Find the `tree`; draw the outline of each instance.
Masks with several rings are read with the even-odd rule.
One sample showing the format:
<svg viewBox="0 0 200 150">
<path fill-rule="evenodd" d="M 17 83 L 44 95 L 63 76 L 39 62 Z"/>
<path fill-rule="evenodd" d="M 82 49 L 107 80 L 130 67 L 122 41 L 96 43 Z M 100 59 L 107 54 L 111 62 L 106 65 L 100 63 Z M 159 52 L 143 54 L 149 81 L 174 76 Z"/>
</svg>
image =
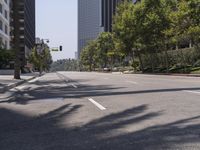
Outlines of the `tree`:
<svg viewBox="0 0 200 150">
<path fill-rule="evenodd" d="M 14 55 L 13 50 L 8 50 L 4 48 L 1 48 L 0 46 L 0 69 L 3 68 L 7 68 L 10 64 L 10 62 L 14 60 Z"/>
<path fill-rule="evenodd" d="M 126 1 L 120 3 L 117 7 L 116 15 L 114 17 L 113 22 L 113 31 L 117 40 L 115 40 L 117 43 L 117 47 L 123 51 L 124 52 L 126 56 L 132 54 L 133 50 L 132 52 L 134 43 L 135 35 L 134 37 L 135 26 L 132 11 L 134 8 L 134 4 L 131 2 L 127 0 L 124 0 Z"/>
<path fill-rule="evenodd" d="M 116 14 L 114 18 L 113 31 L 117 40 L 118 46 L 119 48 L 124 49 L 125 56 L 132 56 L 133 61 L 134 63 L 134 58 L 138 57 L 140 62 L 140 66 L 143 72 L 144 70 L 144 66 L 143 62 L 142 55 L 146 55 L 150 56 L 150 62 L 152 71 L 154 72 L 157 61 L 156 59 L 158 53 L 164 52 L 165 56 L 165 65 L 168 71 L 169 69 L 169 63 L 167 51 L 168 50 L 169 36 L 170 35 L 166 34 L 170 27 L 171 22 L 169 14 L 170 14 L 172 10 L 172 6 L 175 4 L 176 0 L 142 0 L 140 3 L 134 4 L 128 0 L 127 0 L 119 4 L 118 6 Z"/>
<path fill-rule="evenodd" d="M 20 25 L 20 13 L 19 15 L 20 7 L 20 0 L 14 0 L 13 3 L 13 17 L 14 33 L 14 49 L 15 57 L 14 72 L 14 78 L 16 79 L 20 79 L 20 70 L 21 66 L 20 53 L 20 29 L 19 31 Z"/>
<path fill-rule="evenodd" d="M 38 52 L 36 48 L 33 49 L 31 54 L 29 58 L 30 62 L 33 63 L 34 67 L 35 66 L 39 71 L 41 75 L 42 71 L 49 71 L 50 67 L 50 66 L 52 63 L 52 59 L 49 48 L 47 47 L 46 46 L 42 52 Z"/>
<path fill-rule="evenodd" d="M 91 40 L 83 50 L 81 53 L 81 64 L 84 68 L 85 69 L 90 71 L 94 70 L 94 69 L 96 65 L 96 58 L 97 42 L 98 41 L 94 40 L 92 42 Z"/>
<path fill-rule="evenodd" d="M 137 4 L 134 10 L 134 18 L 136 25 L 136 31 L 137 43 L 144 52 L 150 55 L 151 67 L 151 68 L 154 73 L 155 69 L 155 65 L 157 62 L 155 61 L 155 57 L 157 57 L 157 53 L 162 52 L 162 50 L 166 50 L 166 44 L 167 38 L 166 40 L 165 32 L 170 26 L 170 21 L 168 15 L 170 11 L 169 5 L 169 1 L 165 0 L 145 0 L 140 3 Z"/>
<path fill-rule="evenodd" d="M 188 0 L 190 1 L 185 0 L 181 0 L 177 2 L 174 8 L 174 11 L 171 11 L 170 16 L 172 21 L 171 32 L 173 34 L 174 40 L 177 44 L 177 45 L 182 41 L 189 41 L 191 42 L 198 47 L 198 45 L 200 42 L 200 16 L 199 18 L 200 10 L 200 1 L 198 0 Z"/>
<path fill-rule="evenodd" d="M 106 68 L 108 64 L 108 53 L 114 50 L 114 45 L 113 34 L 109 32 L 102 32 L 98 37 L 96 41 L 97 42 L 96 53 L 96 60 L 98 64 L 99 67 L 102 68 Z"/>
<path fill-rule="evenodd" d="M 43 59 L 43 70 L 48 71 L 50 70 L 51 65 L 53 62 L 52 57 L 50 51 L 48 47 L 47 46 L 44 50 Z"/>
<path fill-rule="evenodd" d="M 181 44 L 179 43 L 190 43 L 191 46 L 193 44 L 195 48 L 199 51 L 200 49 L 200 16 L 199 18 L 200 10 L 200 1 L 198 0 L 188 0 L 190 1 L 184 0 L 180 0 L 175 3 L 173 11 L 170 12 L 171 26 L 169 34 L 171 34 L 172 40 L 177 46 Z M 188 64 L 186 62 L 184 54 L 182 52 L 181 62 L 181 64 L 184 68 L 185 73 L 187 70 L 186 68 Z"/>
<path fill-rule="evenodd" d="M 123 0 L 117 7 L 116 13 L 113 19 L 113 31 L 109 33 L 102 32 L 97 39 L 92 42 L 83 50 L 81 59 L 83 65 L 88 67 L 90 71 L 91 70 L 98 66 L 98 67 L 102 68 L 108 66 L 110 63 L 112 67 L 116 58 L 123 58 L 125 61 L 128 56 L 128 62 L 132 59 L 133 65 L 136 69 L 139 61 L 139 66 L 142 71 L 148 70 L 154 72 L 161 68 L 163 72 L 164 71 L 169 72 L 172 65 L 174 65 L 171 61 L 173 57 L 169 56 L 173 54 L 169 52 L 176 42 L 177 45 L 183 41 L 191 41 L 195 48 L 199 50 L 200 46 L 200 1 L 198 0 L 143 0 L 139 3 L 133 4 L 131 0 Z M 181 63 L 185 66 L 187 65 L 186 61 L 183 56 Z"/>
<path fill-rule="evenodd" d="M 189 12 L 191 19 L 191 23 L 187 32 L 191 40 L 191 41 L 195 47 L 196 49 L 200 51 L 200 16 L 199 18 L 200 12 L 200 1 L 198 0 L 192 0 L 188 1 L 188 3 Z"/>
<path fill-rule="evenodd" d="M 72 59 L 64 59 L 62 60 L 58 60 L 52 63 L 51 67 L 51 71 L 79 71 L 79 67 L 78 60 Z"/>
</svg>

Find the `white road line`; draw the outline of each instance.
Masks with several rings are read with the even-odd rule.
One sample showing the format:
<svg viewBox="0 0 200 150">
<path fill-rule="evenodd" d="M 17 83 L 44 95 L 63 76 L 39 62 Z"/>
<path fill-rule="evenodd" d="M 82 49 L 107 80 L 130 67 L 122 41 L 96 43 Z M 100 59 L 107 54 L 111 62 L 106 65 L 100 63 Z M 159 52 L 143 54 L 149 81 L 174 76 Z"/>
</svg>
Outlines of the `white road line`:
<svg viewBox="0 0 200 150">
<path fill-rule="evenodd" d="M 87 99 L 91 102 L 101 110 L 104 111 L 102 110 L 106 110 L 106 108 L 102 106 L 102 105 L 98 103 L 94 100 L 91 98 Z"/>
<path fill-rule="evenodd" d="M 9 84 L 8 85 L 8 86 L 12 86 L 16 83 L 11 83 Z"/>
<path fill-rule="evenodd" d="M 77 88 L 78 88 L 75 84 L 71 84 L 72 87 Z"/>
<path fill-rule="evenodd" d="M 139 84 L 137 82 L 131 81 L 125 81 L 128 83 L 135 84 Z"/>
<path fill-rule="evenodd" d="M 196 94 L 199 94 L 200 96 L 200 92 L 187 90 L 184 90 L 184 92 Z"/>
<path fill-rule="evenodd" d="M 17 86 L 19 87 L 15 87 L 15 89 L 20 90 L 22 90 L 26 88 L 26 86 Z"/>
<path fill-rule="evenodd" d="M 28 81 L 28 83 L 32 83 L 38 81 L 40 79 L 38 78 Z"/>
</svg>

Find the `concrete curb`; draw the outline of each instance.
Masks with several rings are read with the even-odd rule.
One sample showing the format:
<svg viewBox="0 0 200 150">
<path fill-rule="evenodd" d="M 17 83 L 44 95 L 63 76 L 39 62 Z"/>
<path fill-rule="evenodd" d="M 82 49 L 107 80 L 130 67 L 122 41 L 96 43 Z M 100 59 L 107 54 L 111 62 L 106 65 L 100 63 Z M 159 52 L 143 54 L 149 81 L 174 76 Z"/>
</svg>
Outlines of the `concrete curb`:
<svg viewBox="0 0 200 150">
<path fill-rule="evenodd" d="M 125 72 L 127 73 L 123 72 L 111 72 L 111 74 L 131 74 L 135 75 L 133 74 L 140 75 L 156 75 L 171 76 L 176 76 L 191 77 L 200 77 L 200 74 L 183 74 L 173 73 L 175 74 L 171 73 L 129 73 Z"/>
<path fill-rule="evenodd" d="M 173 74 L 168 73 L 170 74 L 165 73 L 167 74 L 161 73 L 153 74 L 149 73 L 151 74 L 145 73 L 140 75 L 157 75 L 170 76 L 178 76 L 182 77 L 180 76 L 187 77 L 200 77 L 200 74 L 174 74 L 172 73 Z M 139 72 L 138 74 L 140 74 Z M 136 74 L 137 74 L 137 73 L 136 72 Z"/>
<path fill-rule="evenodd" d="M 8 85 L 1 89 L 0 88 L 0 93 L 3 93 L 13 88 L 23 84 L 27 82 L 36 78 L 38 76 L 33 76 L 35 77 L 32 77 L 26 80 L 19 81 L 19 82 Z"/>
</svg>

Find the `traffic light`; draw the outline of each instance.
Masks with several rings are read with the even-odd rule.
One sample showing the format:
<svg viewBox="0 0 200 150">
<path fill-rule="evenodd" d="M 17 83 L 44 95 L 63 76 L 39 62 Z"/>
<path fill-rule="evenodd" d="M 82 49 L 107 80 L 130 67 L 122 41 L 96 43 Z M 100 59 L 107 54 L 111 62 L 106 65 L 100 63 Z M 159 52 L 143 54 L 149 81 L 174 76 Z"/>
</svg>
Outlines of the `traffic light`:
<svg viewBox="0 0 200 150">
<path fill-rule="evenodd" d="M 61 47 L 60 45 L 59 50 L 62 51 L 63 49 L 62 45 Z"/>
</svg>

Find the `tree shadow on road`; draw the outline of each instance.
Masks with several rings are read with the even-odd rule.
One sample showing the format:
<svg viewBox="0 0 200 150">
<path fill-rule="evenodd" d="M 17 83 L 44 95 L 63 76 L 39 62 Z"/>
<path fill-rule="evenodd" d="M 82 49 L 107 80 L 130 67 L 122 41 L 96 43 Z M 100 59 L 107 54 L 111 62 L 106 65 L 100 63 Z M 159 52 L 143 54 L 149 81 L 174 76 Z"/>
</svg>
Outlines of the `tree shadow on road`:
<svg viewBox="0 0 200 150">
<path fill-rule="evenodd" d="M 74 88 L 71 84 L 75 83 L 73 82 L 75 81 L 67 82 L 69 84 L 63 84 L 63 80 L 52 80 L 47 82 L 43 81 L 38 81 L 34 83 L 30 83 L 34 85 L 35 86 L 30 86 L 25 89 L 14 92 L 8 97 L 0 99 L 0 103 L 11 103 L 15 102 L 15 103 L 24 105 L 29 103 L 29 101 L 33 101 L 44 100 L 62 98 L 73 98 L 75 99 L 82 98 L 98 94 L 102 94 L 108 92 L 108 91 L 117 90 L 123 89 L 123 87 L 115 87 L 108 85 L 92 85 L 82 84 L 77 87 L 79 88 Z M 84 83 L 85 82 L 87 82 L 84 80 L 78 80 Z"/>
<path fill-rule="evenodd" d="M 1 150 L 68 150 L 111 150 L 146 150 L 175 149 L 184 149 L 184 146 L 189 146 L 196 143 L 194 149 L 199 149 L 200 135 L 200 123 L 199 125 L 200 116 L 193 117 L 162 125 L 155 125 L 146 127 L 136 128 L 144 123 L 148 123 L 151 119 L 161 116 L 163 112 L 147 112 L 148 108 L 147 104 L 131 108 L 118 113 L 110 114 L 101 118 L 98 118 L 87 123 L 74 126 L 71 125 L 66 121 L 64 126 L 59 124 L 64 120 L 68 120 L 83 106 L 68 104 L 37 117 L 31 117 L 21 112 L 2 108 L 0 110 L 0 146 Z M 128 125 L 132 129 L 127 132 L 126 128 Z M 198 124 L 194 124 L 194 121 L 198 121 Z M 185 149 L 189 149 L 193 147 L 185 147 Z"/>
<path fill-rule="evenodd" d="M 21 91 L 14 92 L 13 94 L 8 97 L 4 99 L 0 99 L 0 103 L 10 103 L 14 102 L 18 104 L 22 104 L 24 105 L 29 103 L 29 101 L 33 101 L 44 100 L 60 98 L 69 99 L 75 99 L 92 97 L 109 96 L 131 95 L 149 94 L 164 93 L 176 92 L 187 91 L 187 90 L 192 91 L 200 90 L 200 87 L 184 88 L 186 87 L 180 88 L 170 88 L 156 89 L 136 90 L 130 90 L 130 87 L 128 90 L 124 87 L 120 87 L 109 85 L 92 85 L 84 84 L 84 80 L 82 84 L 78 85 L 78 89 L 71 86 L 71 82 L 69 82 L 69 85 L 61 86 L 59 85 L 63 85 L 63 81 L 52 81 L 44 84 L 43 80 L 42 82 L 37 81 L 36 83 L 32 83 L 32 84 L 37 85 L 35 88 L 31 88 L 31 86 Z M 50 85 L 54 83 L 54 86 Z"/>
</svg>

